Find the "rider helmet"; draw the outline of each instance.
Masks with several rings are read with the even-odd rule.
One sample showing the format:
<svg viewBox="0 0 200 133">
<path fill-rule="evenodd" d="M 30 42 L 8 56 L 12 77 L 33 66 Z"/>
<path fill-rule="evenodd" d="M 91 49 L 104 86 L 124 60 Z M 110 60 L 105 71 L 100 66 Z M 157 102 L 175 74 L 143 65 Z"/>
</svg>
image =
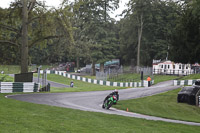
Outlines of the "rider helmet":
<svg viewBox="0 0 200 133">
<path fill-rule="evenodd" d="M 118 90 L 116 89 L 115 88 L 114 92 L 118 93 Z"/>
</svg>

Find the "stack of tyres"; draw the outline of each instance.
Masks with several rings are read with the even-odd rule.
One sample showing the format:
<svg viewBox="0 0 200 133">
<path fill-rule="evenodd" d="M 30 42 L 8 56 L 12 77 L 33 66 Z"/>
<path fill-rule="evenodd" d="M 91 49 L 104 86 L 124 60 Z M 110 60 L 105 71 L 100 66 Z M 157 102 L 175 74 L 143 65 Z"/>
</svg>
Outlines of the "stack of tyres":
<svg viewBox="0 0 200 133">
<path fill-rule="evenodd" d="M 196 95 L 199 90 L 200 90 L 200 86 L 194 85 L 195 86 L 191 86 L 183 87 L 182 89 L 178 94 L 177 98 L 177 102 L 182 103 L 187 103 L 191 105 L 195 105 L 196 103 Z"/>
</svg>

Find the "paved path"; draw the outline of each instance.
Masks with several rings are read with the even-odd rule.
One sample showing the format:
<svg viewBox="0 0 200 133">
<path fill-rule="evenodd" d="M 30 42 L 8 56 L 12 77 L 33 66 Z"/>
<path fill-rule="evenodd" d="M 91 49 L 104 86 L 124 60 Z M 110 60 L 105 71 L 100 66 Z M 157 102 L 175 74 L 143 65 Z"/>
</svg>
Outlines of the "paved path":
<svg viewBox="0 0 200 133">
<path fill-rule="evenodd" d="M 185 124 L 190 125 L 195 125 L 200 126 L 200 123 L 190 122 L 175 120 L 168 119 L 151 116 L 143 115 L 141 114 L 128 112 L 119 110 L 112 108 L 108 110 L 102 108 L 101 106 L 104 99 L 111 91 L 94 91 L 92 92 L 79 92 L 59 93 L 42 93 L 32 94 L 12 95 L 8 96 L 8 98 L 16 99 L 17 100 L 40 104 L 47 104 L 47 105 L 63 107 L 77 109 L 87 111 L 100 112 L 109 114 L 113 114 L 131 117 L 147 119 L 148 120 L 162 121 L 169 122 Z M 133 88 L 121 90 L 119 90 L 120 100 L 131 99 L 148 96 L 160 93 L 179 88 L 181 86 L 172 86 L 172 81 L 168 81 L 156 85 L 151 87 L 137 88 Z"/>
</svg>

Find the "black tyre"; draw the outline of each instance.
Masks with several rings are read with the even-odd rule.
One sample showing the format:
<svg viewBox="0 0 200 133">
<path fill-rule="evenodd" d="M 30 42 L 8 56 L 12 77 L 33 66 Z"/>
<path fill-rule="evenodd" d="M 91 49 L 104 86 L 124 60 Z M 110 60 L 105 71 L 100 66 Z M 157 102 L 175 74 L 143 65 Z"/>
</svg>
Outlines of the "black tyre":
<svg viewBox="0 0 200 133">
<path fill-rule="evenodd" d="M 106 107 L 108 100 L 105 100 L 102 105 L 102 108 L 106 108 Z"/>
<path fill-rule="evenodd" d="M 102 108 L 105 108 L 105 106 L 103 102 Z"/>
</svg>

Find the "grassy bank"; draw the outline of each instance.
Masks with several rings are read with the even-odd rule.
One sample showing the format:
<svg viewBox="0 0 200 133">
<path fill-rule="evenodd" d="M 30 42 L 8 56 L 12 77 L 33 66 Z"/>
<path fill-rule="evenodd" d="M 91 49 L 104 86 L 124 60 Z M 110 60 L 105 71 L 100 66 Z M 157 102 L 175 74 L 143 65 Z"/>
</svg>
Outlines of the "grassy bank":
<svg viewBox="0 0 200 133">
<path fill-rule="evenodd" d="M 113 90 L 117 88 L 118 89 L 124 89 L 127 87 L 113 87 L 109 86 L 99 85 L 94 84 L 81 81 L 77 80 L 73 80 L 59 75 L 53 74 L 48 74 L 47 78 L 48 80 L 64 84 L 69 85 L 72 80 L 74 83 L 74 87 L 72 88 L 57 88 L 51 87 L 51 92 L 68 92 L 72 91 L 72 92 L 89 91 L 94 91 L 109 90 Z"/>
<path fill-rule="evenodd" d="M 13 82 L 14 80 L 14 78 L 4 74 L 0 74 L 0 82 Z"/>
<path fill-rule="evenodd" d="M 131 74 L 127 74 L 119 75 L 117 78 L 117 76 L 112 79 L 107 79 L 108 81 L 115 82 L 140 82 L 141 80 L 141 75 L 136 73 L 129 73 Z M 156 84 L 160 82 L 171 80 L 177 79 L 182 77 L 170 75 L 153 75 L 153 78 L 151 75 L 152 80 L 154 80 L 154 84 Z M 96 79 L 96 76 L 83 76 L 85 77 L 93 79 Z M 147 79 L 147 75 L 146 75 L 142 78 L 145 80 Z"/>
<path fill-rule="evenodd" d="M 154 84 L 156 84 L 160 82 L 169 81 L 167 80 L 172 80 L 180 78 L 179 76 L 167 75 L 155 75 L 153 76 L 154 82 Z"/>
<path fill-rule="evenodd" d="M 21 69 L 19 65 L 0 65 L 0 72 L 3 71 L 4 71 L 5 74 L 15 74 L 20 73 L 21 70 L 19 69 Z M 36 70 L 36 67 L 39 67 L 37 66 L 28 66 L 28 69 L 30 73 L 32 70 Z M 46 69 L 54 66 L 44 65 L 42 65 L 42 69 Z"/>
<path fill-rule="evenodd" d="M 35 104 L 23 102 L 18 101 L 10 99 L 6 99 L 3 94 L 0 94 L 0 107 L 1 105 L 0 112 L 0 132 L 5 133 L 14 133 L 12 132 L 19 133 L 17 132 L 24 133 L 81 133 L 106 133 L 104 132 L 111 133 L 117 133 L 115 132 L 124 133 L 136 132 L 139 133 L 170 133 L 174 132 L 179 133 L 186 133 L 190 132 L 197 133 L 200 129 L 200 127 L 196 126 L 191 126 L 179 124 L 169 123 L 157 121 L 149 121 L 141 119 L 132 118 L 114 115 L 99 113 L 82 111 L 64 108 Z"/>
<path fill-rule="evenodd" d="M 200 79 L 200 74 L 192 74 L 190 75 L 181 77 L 180 80 L 184 80 L 195 79 Z"/>
<path fill-rule="evenodd" d="M 152 96 L 137 99 L 129 100 L 119 101 L 117 105 L 115 107 L 119 109 L 126 110 L 124 109 L 128 108 L 130 112 L 136 112 L 138 113 L 161 117 L 173 119 L 183 120 L 187 121 L 200 122 L 200 108 L 195 106 L 190 105 L 183 103 L 177 103 L 177 95 L 180 90 L 181 89 L 178 89 L 164 93 Z"/>
</svg>

